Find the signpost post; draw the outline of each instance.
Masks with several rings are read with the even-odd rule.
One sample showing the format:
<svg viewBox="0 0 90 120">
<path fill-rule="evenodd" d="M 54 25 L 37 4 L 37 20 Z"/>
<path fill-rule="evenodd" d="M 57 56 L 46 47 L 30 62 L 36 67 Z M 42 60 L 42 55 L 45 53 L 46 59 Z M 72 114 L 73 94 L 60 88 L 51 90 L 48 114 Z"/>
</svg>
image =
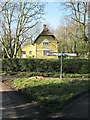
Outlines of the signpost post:
<svg viewBox="0 0 90 120">
<path fill-rule="evenodd" d="M 46 56 L 61 56 L 61 60 L 60 71 L 60 78 L 64 77 L 63 76 L 63 69 L 62 71 L 63 67 L 63 56 L 72 56 L 70 57 L 74 56 L 78 56 L 77 55 L 76 53 L 61 53 L 63 52 L 59 53 L 50 52 L 46 54 L 48 55 Z"/>
<path fill-rule="evenodd" d="M 62 70 L 63 68 L 63 63 L 62 65 L 63 61 L 63 53 L 61 51 L 61 60 L 60 71 L 60 78 L 64 77 L 63 76 Z"/>
</svg>

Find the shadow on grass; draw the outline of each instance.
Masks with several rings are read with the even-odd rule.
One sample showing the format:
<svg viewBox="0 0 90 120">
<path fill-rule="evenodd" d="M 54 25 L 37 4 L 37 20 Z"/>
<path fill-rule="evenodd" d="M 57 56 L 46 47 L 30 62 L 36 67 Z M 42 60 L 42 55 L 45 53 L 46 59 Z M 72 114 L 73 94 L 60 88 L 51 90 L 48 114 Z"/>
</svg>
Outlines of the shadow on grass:
<svg viewBox="0 0 90 120">
<path fill-rule="evenodd" d="M 72 101 L 84 94 L 88 92 L 89 87 L 87 86 L 89 85 L 87 80 L 81 80 L 83 81 L 79 80 L 75 79 L 75 80 L 62 83 L 52 83 L 45 85 L 41 85 L 30 87 L 28 87 L 28 84 L 25 84 L 26 88 L 19 91 L 23 91 L 21 92 L 27 95 L 25 96 L 31 96 L 32 99 L 36 101 L 40 104 L 40 107 L 42 111 L 42 115 L 43 114 L 47 116 L 50 114 L 55 113 L 61 110 L 62 110 L 63 107 Z M 37 82 L 37 80 L 33 80 L 36 82 Z"/>
</svg>

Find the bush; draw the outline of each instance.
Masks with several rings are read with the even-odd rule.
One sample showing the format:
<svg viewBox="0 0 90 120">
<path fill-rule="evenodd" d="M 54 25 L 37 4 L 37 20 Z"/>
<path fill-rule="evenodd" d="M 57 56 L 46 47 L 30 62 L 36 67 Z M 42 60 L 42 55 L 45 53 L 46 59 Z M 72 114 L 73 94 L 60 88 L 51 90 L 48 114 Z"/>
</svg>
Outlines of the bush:
<svg viewBox="0 0 90 120">
<path fill-rule="evenodd" d="M 49 74 L 54 75 L 55 72 L 60 72 L 60 62 L 61 64 L 60 60 L 53 60 L 37 59 L 3 59 L 2 62 L 2 71 L 5 72 L 39 72 L 39 74 L 42 73 L 44 74 L 46 72 Z M 75 73 L 82 74 L 86 74 L 90 73 L 90 69 L 89 67 L 90 61 L 86 59 L 64 59 L 63 62 L 63 73 Z"/>
</svg>

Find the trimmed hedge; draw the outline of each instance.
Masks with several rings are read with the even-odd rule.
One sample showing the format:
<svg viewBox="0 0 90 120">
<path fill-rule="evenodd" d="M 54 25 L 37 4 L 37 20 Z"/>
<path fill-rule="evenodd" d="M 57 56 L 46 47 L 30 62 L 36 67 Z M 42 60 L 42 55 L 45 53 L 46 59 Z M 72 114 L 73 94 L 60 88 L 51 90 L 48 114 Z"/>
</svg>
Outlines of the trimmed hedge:
<svg viewBox="0 0 90 120">
<path fill-rule="evenodd" d="M 60 60 L 53 60 L 37 59 L 27 59 L 23 58 L 25 59 L 3 59 L 2 62 L 2 71 L 5 72 L 59 72 L 60 70 L 60 62 L 61 64 Z M 86 59 L 64 59 L 63 62 L 63 72 L 66 73 L 77 73 L 81 74 L 90 73 L 90 67 L 89 69 L 90 61 Z"/>
</svg>

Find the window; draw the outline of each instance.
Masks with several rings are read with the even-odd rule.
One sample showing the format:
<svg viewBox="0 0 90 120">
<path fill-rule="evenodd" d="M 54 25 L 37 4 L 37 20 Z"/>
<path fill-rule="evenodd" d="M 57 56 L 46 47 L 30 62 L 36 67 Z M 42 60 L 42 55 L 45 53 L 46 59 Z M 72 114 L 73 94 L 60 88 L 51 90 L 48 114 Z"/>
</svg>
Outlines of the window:
<svg viewBox="0 0 90 120">
<path fill-rule="evenodd" d="M 49 42 L 43 42 L 44 47 L 45 46 L 48 46 Z"/>
<path fill-rule="evenodd" d="M 47 53 L 50 53 L 50 50 L 44 50 L 43 53 L 44 56 L 47 56 Z"/>
<path fill-rule="evenodd" d="M 32 54 L 32 51 L 29 51 L 29 54 Z"/>
<path fill-rule="evenodd" d="M 22 58 L 26 58 L 26 51 L 22 51 Z"/>
<path fill-rule="evenodd" d="M 26 54 L 26 51 L 22 51 L 22 54 Z"/>
</svg>

